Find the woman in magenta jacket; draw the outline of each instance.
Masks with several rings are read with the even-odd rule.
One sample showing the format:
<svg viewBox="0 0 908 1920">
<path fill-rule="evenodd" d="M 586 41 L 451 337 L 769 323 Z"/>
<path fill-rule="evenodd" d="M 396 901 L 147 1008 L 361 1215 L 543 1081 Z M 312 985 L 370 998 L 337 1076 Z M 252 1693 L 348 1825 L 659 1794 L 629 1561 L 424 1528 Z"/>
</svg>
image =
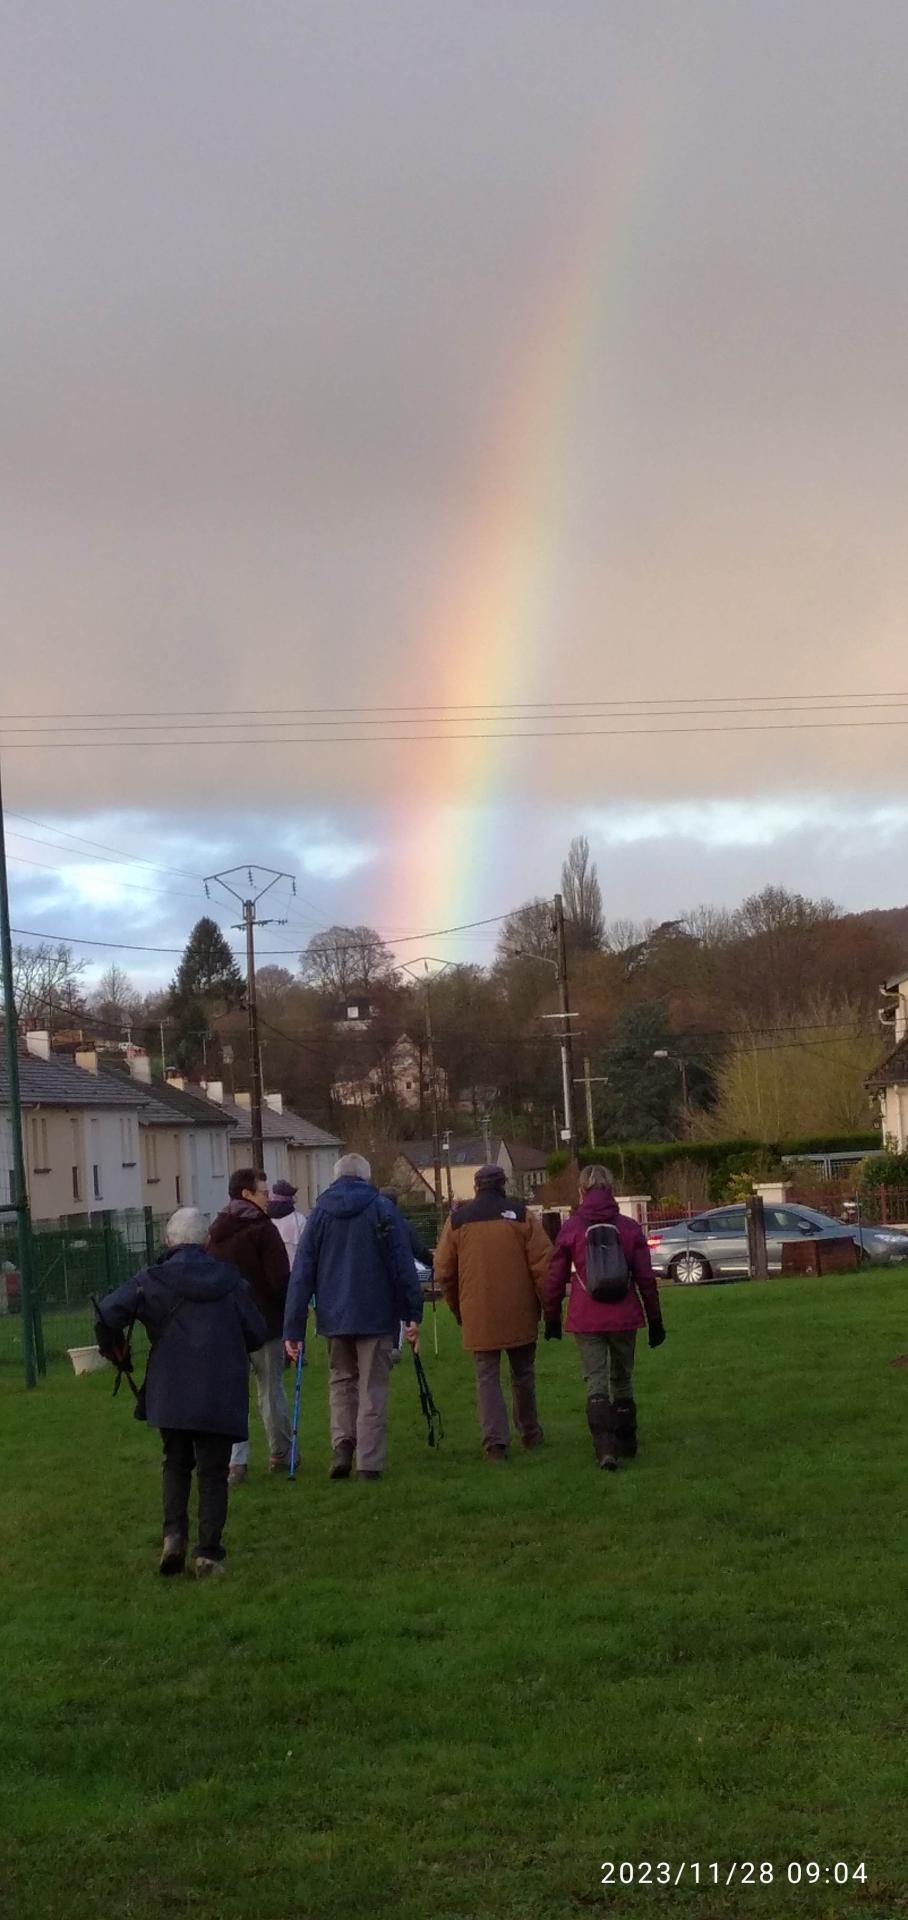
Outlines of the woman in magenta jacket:
<svg viewBox="0 0 908 1920">
<path fill-rule="evenodd" d="M 588 1166 L 580 1174 L 580 1209 L 564 1223 L 555 1244 L 546 1282 L 544 1309 L 546 1339 L 561 1338 L 561 1303 L 570 1285 L 566 1328 L 576 1337 L 587 1393 L 587 1418 L 599 1467 L 614 1471 L 621 1457 L 632 1458 L 637 1451 L 636 1408 L 633 1393 L 633 1373 L 637 1330 L 649 1323 L 649 1346 L 655 1348 L 665 1341 L 659 1296 L 645 1236 L 637 1222 L 619 1212 L 610 1172 L 602 1166 Z M 601 1224 L 613 1226 L 618 1233 L 628 1272 L 627 1290 L 621 1299 L 602 1304 L 587 1291 L 586 1251 L 588 1229 Z"/>
</svg>

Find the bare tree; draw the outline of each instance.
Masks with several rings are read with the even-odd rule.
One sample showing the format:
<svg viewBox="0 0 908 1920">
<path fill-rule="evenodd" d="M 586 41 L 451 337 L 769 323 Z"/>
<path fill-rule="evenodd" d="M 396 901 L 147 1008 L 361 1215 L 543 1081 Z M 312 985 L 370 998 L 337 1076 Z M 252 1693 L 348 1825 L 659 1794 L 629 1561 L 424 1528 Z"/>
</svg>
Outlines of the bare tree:
<svg viewBox="0 0 908 1920">
<path fill-rule="evenodd" d="M 300 970 L 306 983 L 336 998 L 343 998 L 359 990 L 365 992 L 381 982 L 390 982 L 396 974 L 393 955 L 376 930 L 364 925 L 353 927 L 334 926 L 312 937 L 300 958 Z"/>
<path fill-rule="evenodd" d="M 20 1020 L 42 1021 L 52 1027 L 55 1014 L 79 1011 L 80 987 L 86 963 L 75 957 L 71 948 L 65 943 L 42 942 L 35 946 L 13 946 L 13 980 L 15 1004 Z"/>
<path fill-rule="evenodd" d="M 501 966 L 517 955 L 524 958 L 552 960 L 556 956 L 552 901 L 537 896 L 509 915 L 503 923 L 498 939 L 496 951 L 496 962 Z"/>
<path fill-rule="evenodd" d="M 105 1029 L 104 1038 L 118 1039 L 122 1028 L 132 1023 L 137 1016 L 140 1003 L 140 998 L 127 972 L 113 961 L 104 972 L 91 998 L 92 1010 L 100 1026 Z"/>
<path fill-rule="evenodd" d="M 588 951 L 602 950 L 604 936 L 604 922 L 602 896 L 595 862 L 591 861 L 589 843 L 584 835 L 572 838 L 567 858 L 562 867 L 561 887 L 566 918 L 572 943 L 576 949 Z"/>
</svg>

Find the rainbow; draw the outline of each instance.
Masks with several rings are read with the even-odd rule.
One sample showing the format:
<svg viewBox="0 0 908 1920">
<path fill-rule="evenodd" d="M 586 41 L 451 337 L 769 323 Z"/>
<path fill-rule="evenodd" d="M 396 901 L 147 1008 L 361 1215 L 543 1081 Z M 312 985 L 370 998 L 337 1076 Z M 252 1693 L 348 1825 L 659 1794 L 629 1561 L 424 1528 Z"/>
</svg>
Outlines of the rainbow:
<svg viewBox="0 0 908 1920">
<path fill-rule="evenodd" d="M 444 704 L 541 700 L 552 689 L 559 634 L 559 601 L 566 587 L 566 535 L 577 490 L 584 401 L 602 358 L 617 349 L 633 252 L 638 242 L 640 205 L 661 140 L 653 140 L 653 126 L 664 126 L 663 104 L 650 95 L 645 113 L 634 116 L 626 138 L 610 138 L 605 159 L 585 171 L 583 193 L 556 256 L 561 259 L 527 337 L 515 356 L 516 371 L 489 443 L 493 452 L 480 482 L 474 530 L 424 627 L 430 638 L 413 649 L 426 667 L 417 699 Z M 450 925 L 501 909 L 502 834 L 495 830 L 514 760 L 495 740 L 456 738 L 405 750 L 415 758 L 399 772 L 417 800 L 397 822 L 395 882 L 381 922 L 398 933 Z M 465 714 L 454 733 L 474 731 L 477 723 Z M 494 899 L 484 893 L 486 870 L 496 878 Z M 449 942 L 442 951 L 449 956 L 461 949 Z"/>
</svg>

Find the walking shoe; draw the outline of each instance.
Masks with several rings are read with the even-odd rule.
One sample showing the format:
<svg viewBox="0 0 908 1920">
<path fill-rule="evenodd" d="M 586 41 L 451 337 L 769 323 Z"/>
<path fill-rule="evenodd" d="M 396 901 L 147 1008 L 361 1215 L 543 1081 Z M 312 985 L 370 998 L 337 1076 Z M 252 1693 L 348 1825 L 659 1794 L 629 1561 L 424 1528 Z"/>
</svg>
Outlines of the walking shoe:
<svg viewBox="0 0 908 1920">
<path fill-rule="evenodd" d="M 248 1476 L 248 1467 L 245 1465 L 238 1465 L 230 1467 L 228 1474 L 228 1487 L 234 1488 L 244 1483 Z"/>
<path fill-rule="evenodd" d="M 290 1461 L 290 1454 L 282 1456 L 272 1456 L 269 1461 L 269 1473 L 275 1474 L 289 1471 Z"/>
<path fill-rule="evenodd" d="M 621 1459 L 633 1459 L 637 1453 L 636 1405 L 633 1399 L 625 1398 L 614 1401 L 612 1411 L 617 1451 Z"/>
<path fill-rule="evenodd" d="M 522 1435 L 522 1445 L 527 1450 L 536 1450 L 544 1444 L 544 1432 L 540 1427 L 536 1432 L 528 1435 Z"/>
<path fill-rule="evenodd" d="M 484 1455 L 486 1460 L 492 1462 L 502 1462 L 506 1460 L 508 1456 L 508 1450 L 506 1446 L 489 1446 L 484 1449 Z"/>
<path fill-rule="evenodd" d="M 198 1553 L 194 1560 L 194 1574 L 199 1579 L 211 1576 L 222 1576 L 226 1574 L 227 1568 L 224 1560 L 216 1559 Z"/>
<path fill-rule="evenodd" d="M 358 1479 L 362 1481 L 379 1481 L 382 1477 L 382 1472 L 373 1470 L 358 1470 Z"/>
<path fill-rule="evenodd" d="M 350 1477 L 355 1449 L 351 1447 L 339 1447 L 334 1450 L 333 1463 L 328 1477 L 333 1480 L 340 1480 Z"/>
<path fill-rule="evenodd" d="M 165 1534 L 159 1566 L 159 1572 L 166 1577 L 182 1573 L 185 1569 L 186 1547 L 183 1538 L 176 1534 Z"/>
<path fill-rule="evenodd" d="M 600 1468 L 609 1471 L 616 1471 L 619 1461 L 613 1423 L 613 1410 L 607 1396 L 601 1393 L 591 1395 L 587 1401 L 587 1420 L 593 1443 L 596 1460 Z"/>
</svg>

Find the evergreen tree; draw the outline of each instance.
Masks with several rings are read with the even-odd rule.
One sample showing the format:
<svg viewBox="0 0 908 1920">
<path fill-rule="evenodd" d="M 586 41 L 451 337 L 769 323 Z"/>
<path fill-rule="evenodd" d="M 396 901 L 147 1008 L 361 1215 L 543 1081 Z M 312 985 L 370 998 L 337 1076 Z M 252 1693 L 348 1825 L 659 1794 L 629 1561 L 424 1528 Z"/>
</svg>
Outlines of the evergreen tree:
<svg viewBox="0 0 908 1920">
<path fill-rule="evenodd" d="M 191 1070 L 197 1067 L 212 1020 L 242 1004 L 244 984 L 238 965 L 222 932 L 210 917 L 204 915 L 192 930 L 170 990 L 170 1007 L 175 1023 L 173 1054 L 180 1066 Z"/>
</svg>

